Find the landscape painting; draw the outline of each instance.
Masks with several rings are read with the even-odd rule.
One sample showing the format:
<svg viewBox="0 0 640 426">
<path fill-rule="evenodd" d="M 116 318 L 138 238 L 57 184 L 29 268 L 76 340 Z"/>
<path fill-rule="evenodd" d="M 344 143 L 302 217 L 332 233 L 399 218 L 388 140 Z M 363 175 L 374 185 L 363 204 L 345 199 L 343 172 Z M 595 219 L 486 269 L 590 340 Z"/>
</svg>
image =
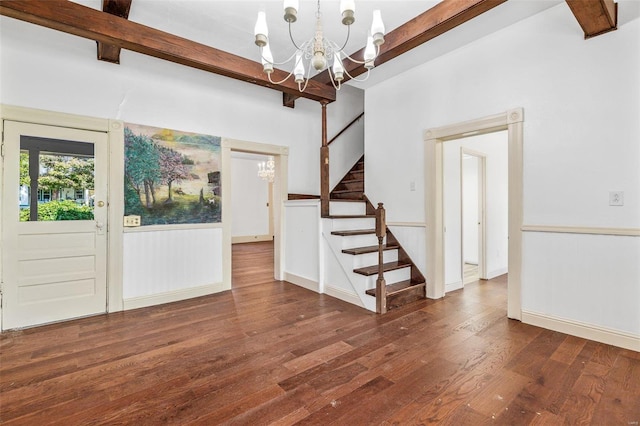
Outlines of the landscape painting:
<svg viewBox="0 0 640 426">
<path fill-rule="evenodd" d="M 126 123 L 125 128 L 125 215 L 140 215 L 142 225 L 212 223 L 221 222 L 220 137 Z"/>
</svg>

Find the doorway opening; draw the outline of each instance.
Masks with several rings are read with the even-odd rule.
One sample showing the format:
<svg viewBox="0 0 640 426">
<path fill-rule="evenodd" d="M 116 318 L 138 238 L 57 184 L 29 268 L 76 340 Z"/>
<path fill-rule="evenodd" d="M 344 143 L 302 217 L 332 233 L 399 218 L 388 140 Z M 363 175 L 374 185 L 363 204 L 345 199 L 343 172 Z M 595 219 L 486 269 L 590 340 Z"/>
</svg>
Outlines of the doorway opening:
<svg viewBox="0 0 640 426">
<path fill-rule="evenodd" d="M 273 156 L 260 154 L 231 151 L 231 178 L 232 218 L 232 287 L 236 288 L 254 285 L 266 277 L 273 279 L 273 262 L 274 256 L 273 231 L 274 227 L 273 212 L 273 181 L 275 177 L 271 178 L 268 173 L 259 174 L 259 171 L 267 171 L 275 169 Z"/>
<path fill-rule="evenodd" d="M 488 280 L 508 272 L 508 174 L 507 135 L 505 130 L 451 140 L 443 144 L 443 190 L 445 270 L 445 292 L 463 288 L 465 284 L 481 280 Z"/>
<path fill-rule="evenodd" d="M 463 147 L 460 153 L 461 187 L 461 273 L 463 286 L 481 279 L 486 279 L 485 268 L 485 241 L 484 237 L 486 221 L 484 217 L 486 196 L 485 192 L 486 186 L 486 156 L 482 153 L 472 151 Z"/>
<path fill-rule="evenodd" d="M 222 211 L 223 233 L 223 265 L 224 289 L 229 290 L 236 285 L 234 274 L 238 277 L 237 286 L 244 286 L 258 276 L 281 281 L 284 269 L 283 214 L 283 202 L 288 198 L 287 172 L 288 168 L 288 147 L 227 139 L 222 139 L 222 163 L 223 167 L 222 202 L 223 206 L 233 206 Z M 274 175 L 273 182 L 264 182 L 258 176 L 258 163 L 269 157 L 273 159 L 274 167 Z M 273 269 L 263 267 L 265 256 Z M 256 275 L 250 273 L 252 268 L 259 268 Z M 251 262 L 251 256 L 255 256 L 255 262 Z M 249 273 L 247 277 L 241 277 L 245 272 Z M 237 257 L 238 265 L 234 265 Z"/>
<path fill-rule="evenodd" d="M 508 289 L 507 317 L 520 320 L 522 316 L 521 299 L 522 237 L 522 218 L 523 168 L 522 164 L 524 112 L 522 108 L 516 108 L 503 113 L 438 128 L 426 130 L 424 134 L 425 146 L 425 195 L 427 222 L 426 234 L 427 248 L 427 298 L 442 298 L 445 294 L 445 228 L 444 175 L 444 145 L 451 141 L 471 136 L 488 134 L 507 130 L 508 162 L 508 255 L 507 268 L 509 272 L 507 285 Z"/>
</svg>

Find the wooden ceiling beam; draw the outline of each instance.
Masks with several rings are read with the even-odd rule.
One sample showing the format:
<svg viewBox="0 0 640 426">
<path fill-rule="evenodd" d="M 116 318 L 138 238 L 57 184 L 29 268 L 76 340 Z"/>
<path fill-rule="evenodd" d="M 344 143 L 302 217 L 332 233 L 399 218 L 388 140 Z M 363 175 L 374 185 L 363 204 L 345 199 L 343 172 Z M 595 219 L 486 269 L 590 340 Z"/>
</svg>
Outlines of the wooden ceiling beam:
<svg viewBox="0 0 640 426">
<path fill-rule="evenodd" d="M 383 64 L 420 45 L 466 22 L 503 3 L 508 0 L 444 0 L 433 7 L 385 35 L 385 42 L 380 48 L 379 54 L 375 61 L 376 66 Z M 367 71 L 362 65 L 345 60 L 344 66 L 351 76 L 356 77 Z M 327 70 L 311 79 L 332 87 L 331 80 Z M 296 93 L 289 95 L 284 95 L 283 102 L 284 106 L 292 106 L 296 98 Z M 364 47 L 350 56 L 363 62 L 365 48 Z M 344 84 L 351 78 L 345 74 Z"/>
<path fill-rule="evenodd" d="M 131 7 L 132 0 L 103 0 L 102 7 L 103 12 L 118 16 L 124 19 L 128 19 L 129 12 Z M 121 48 L 115 45 L 108 44 L 98 41 L 97 44 L 97 58 L 100 60 L 117 64 L 120 64 L 120 54 Z"/>
<path fill-rule="evenodd" d="M 6 16 L 78 36 L 191 67 L 321 102 L 334 102 L 336 97 L 335 89 L 320 82 L 310 81 L 305 92 L 300 93 L 297 84 L 289 80 L 279 86 L 270 82 L 260 63 L 152 28 L 66 0 L 0 0 L 0 15 Z M 274 80 L 280 81 L 289 74 L 276 68 L 272 75 Z"/>
<path fill-rule="evenodd" d="M 585 39 L 591 38 L 617 29 L 617 10 L 618 4 L 611 0 L 565 0 L 583 30 Z"/>
</svg>

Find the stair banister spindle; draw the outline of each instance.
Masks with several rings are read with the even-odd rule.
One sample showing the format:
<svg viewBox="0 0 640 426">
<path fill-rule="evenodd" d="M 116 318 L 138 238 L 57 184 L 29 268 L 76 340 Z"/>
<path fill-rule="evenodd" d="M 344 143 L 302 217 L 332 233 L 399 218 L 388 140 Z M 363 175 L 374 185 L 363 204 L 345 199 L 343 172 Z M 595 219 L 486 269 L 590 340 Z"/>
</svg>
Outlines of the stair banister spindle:
<svg viewBox="0 0 640 426">
<path fill-rule="evenodd" d="M 378 278 L 376 282 L 376 313 L 383 314 L 387 312 L 386 290 L 386 282 L 384 278 L 383 244 L 386 234 L 386 213 L 382 203 L 379 203 L 375 213 L 376 219 L 376 235 L 378 239 Z"/>
</svg>

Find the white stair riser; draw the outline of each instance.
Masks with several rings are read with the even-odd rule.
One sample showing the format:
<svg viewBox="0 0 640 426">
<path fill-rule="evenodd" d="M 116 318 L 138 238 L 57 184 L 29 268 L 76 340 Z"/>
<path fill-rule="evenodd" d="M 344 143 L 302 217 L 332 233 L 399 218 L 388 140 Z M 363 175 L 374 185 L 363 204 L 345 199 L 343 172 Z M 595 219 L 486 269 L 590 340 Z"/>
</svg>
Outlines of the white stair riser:
<svg viewBox="0 0 640 426">
<path fill-rule="evenodd" d="M 337 231 L 347 230 L 370 229 L 375 229 L 375 218 L 352 218 L 348 219 L 332 219 L 332 230 Z"/>
<path fill-rule="evenodd" d="M 330 201 L 330 215 L 362 215 L 366 214 L 366 206 L 365 202 L 344 202 Z"/>
<path fill-rule="evenodd" d="M 405 268 L 399 269 L 393 271 L 389 271 L 384 273 L 384 278 L 387 285 L 403 281 L 410 280 L 411 276 L 411 270 L 410 266 Z M 378 278 L 377 274 L 367 277 L 367 289 L 375 288 L 375 284 Z"/>
<path fill-rule="evenodd" d="M 376 252 L 374 253 L 370 253 L 358 255 L 354 255 L 353 266 L 354 264 L 354 269 L 378 264 L 378 253 Z M 387 250 L 383 252 L 384 263 L 393 262 L 398 260 L 398 250 Z"/>
<path fill-rule="evenodd" d="M 378 245 L 378 240 L 375 234 L 367 234 L 365 235 L 345 236 L 341 236 L 342 244 L 342 248 L 345 249 L 351 248 L 364 247 Z M 383 239 L 383 243 L 385 242 Z"/>
</svg>

